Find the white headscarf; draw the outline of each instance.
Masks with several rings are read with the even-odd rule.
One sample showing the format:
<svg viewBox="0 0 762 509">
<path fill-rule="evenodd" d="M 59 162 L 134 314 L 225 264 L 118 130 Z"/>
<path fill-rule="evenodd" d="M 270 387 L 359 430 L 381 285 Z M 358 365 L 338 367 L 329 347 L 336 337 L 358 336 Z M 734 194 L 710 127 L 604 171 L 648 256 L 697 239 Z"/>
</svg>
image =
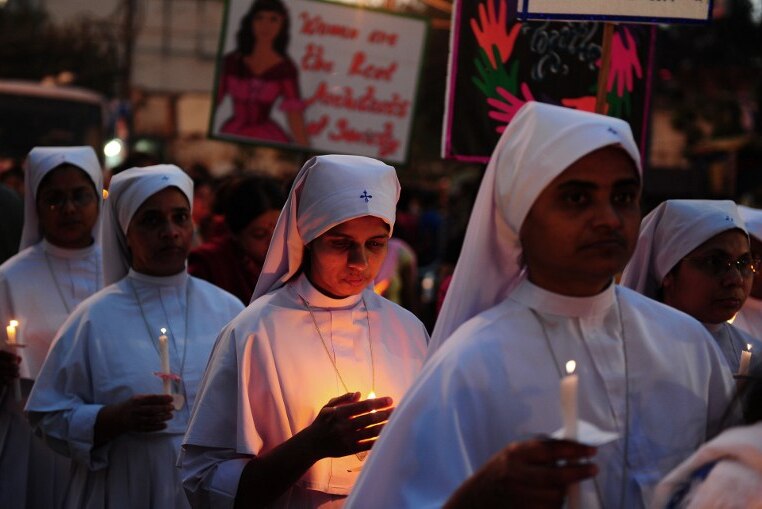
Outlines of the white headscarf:
<svg viewBox="0 0 762 509">
<path fill-rule="evenodd" d="M 252 297 L 252 301 L 261 296 L 280 287 L 301 269 L 304 248 L 307 244 L 335 226 L 349 220 L 365 216 L 373 216 L 384 220 L 390 227 L 390 235 L 395 221 L 396 207 L 400 192 L 400 185 L 394 168 L 374 159 L 360 156 L 338 155 L 325 155 L 312 158 L 304 164 L 296 178 L 278 220 L 259 279 Z"/>
<path fill-rule="evenodd" d="M 112 178 L 104 212 L 103 241 L 104 285 L 109 285 L 120 280 L 128 273 L 130 266 L 129 252 L 126 235 L 131 219 L 141 205 L 154 194 L 168 187 L 177 187 L 186 197 L 191 208 L 193 201 L 193 183 L 189 176 L 177 166 L 164 164 L 139 168 L 132 168 L 118 174 Z"/>
<path fill-rule="evenodd" d="M 546 186 L 572 164 L 587 154 L 604 147 L 614 145 L 622 147 L 633 160 L 641 173 L 639 153 L 628 124 L 622 120 L 538 102 L 530 102 L 522 107 L 502 135 L 491 157 L 471 214 L 462 250 L 429 345 L 429 357 L 464 322 L 502 301 L 519 281 L 524 269 L 520 264 L 522 249 L 519 242 L 519 231 L 534 202 Z"/>
<path fill-rule="evenodd" d="M 748 233 L 762 242 L 762 210 L 741 205 L 737 205 L 738 211 L 746 226 Z"/>
<path fill-rule="evenodd" d="M 101 167 L 94 150 L 88 146 L 78 146 L 74 147 L 34 147 L 28 155 L 25 164 L 25 187 L 24 222 L 20 245 L 20 251 L 39 242 L 43 237 L 39 224 L 39 219 L 36 206 L 39 186 L 45 176 L 50 172 L 64 164 L 68 164 L 79 168 L 85 172 L 93 182 L 97 196 L 99 213 L 98 218 L 92 230 L 95 243 L 99 243 L 100 233 L 103 180 Z"/>
<path fill-rule="evenodd" d="M 729 200 L 667 200 L 654 209 L 642 220 L 637 247 L 622 275 L 621 284 L 651 298 L 656 299 L 664 278 L 680 260 L 709 239 L 725 231 L 738 228 L 746 232 L 744 223 L 734 202 Z"/>
</svg>

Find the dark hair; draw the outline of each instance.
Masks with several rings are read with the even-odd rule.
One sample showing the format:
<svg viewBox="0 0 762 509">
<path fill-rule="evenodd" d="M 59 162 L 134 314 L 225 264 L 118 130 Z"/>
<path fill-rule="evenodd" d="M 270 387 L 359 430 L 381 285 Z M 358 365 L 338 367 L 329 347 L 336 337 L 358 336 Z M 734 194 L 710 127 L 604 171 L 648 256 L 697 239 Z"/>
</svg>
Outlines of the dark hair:
<svg viewBox="0 0 762 509">
<path fill-rule="evenodd" d="M 263 176 L 247 176 L 232 183 L 226 196 L 227 203 L 224 207 L 225 221 L 230 230 L 234 233 L 238 233 L 245 229 L 248 224 L 262 214 L 270 210 L 280 210 L 285 202 L 285 195 L 279 182 L 272 178 Z"/>
<path fill-rule="evenodd" d="M 256 41 L 252 29 L 252 24 L 255 17 L 259 12 L 268 11 L 279 13 L 284 17 L 283 25 L 280 32 L 274 41 L 274 50 L 283 56 L 287 56 L 286 51 L 290 37 L 290 21 L 289 14 L 287 9 L 281 0 L 255 0 L 248 12 L 241 20 L 238 32 L 236 36 L 237 44 L 237 51 L 244 55 L 248 54 L 252 51 Z"/>
</svg>

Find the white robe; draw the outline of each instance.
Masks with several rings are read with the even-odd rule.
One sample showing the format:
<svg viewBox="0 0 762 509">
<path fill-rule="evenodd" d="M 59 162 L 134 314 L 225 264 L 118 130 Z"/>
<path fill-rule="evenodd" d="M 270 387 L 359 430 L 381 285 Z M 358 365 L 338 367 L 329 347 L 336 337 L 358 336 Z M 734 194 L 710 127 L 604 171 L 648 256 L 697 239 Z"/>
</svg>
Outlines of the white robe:
<svg viewBox="0 0 762 509">
<path fill-rule="evenodd" d="M 762 339 L 762 300 L 748 297 L 742 309 L 736 314 L 735 318 L 732 322 L 733 326 L 746 332 L 753 337 Z M 759 353 L 762 355 L 762 351 Z"/>
<path fill-rule="evenodd" d="M 678 507 L 686 509 L 762 509 L 762 421 L 752 425 L 735 427 L 727 430 L 703 446 L 675 469 L 657 486 L 651 508 L 656 509 L 664 509 L 678 490 L 687 489 Z M 715 464 L 703 480 L 695 477 L 695 473 L 704 467 Z"/>
<path fill-rule="evenodd" d="M 723 355 L 732 374 L 736 374 L 739 369 L 741 352 L 747 349 L 748 345 L 752 346 L 752 354 L 755 352 L 762 354 L 762 341 L 750 335 L 734 325 L 723 322 L 719 324 L 705 324 L 717 343 Z M 758 370 L 761 363 L 759 354 L 757 355 L 752 355 L 751 360 L 750 370 Z"/>
<path fill-rule="evenodd" d="M 43 366 L 27 405 L 30 420 L 52 446 L 74 459 L 65 506 L 81 508 L 188 507 L 175 464 L 181 439 L 185 431 L 198 385 L 218 331 L 243 308 L 238 299 L 207 282 L 187 276 L 185 272 L 169 277 L 151 277 L 131 271 L 127 277 L 99 292 L 81 305 L 62 327 Z M 166 429 L 156 433 L 126 433 L 98 447 L 93 447 L 94 424 L 98 413 L 105 405 L 118 404 L 138 394 L 159 394 L 163 392 L 162 381 L 153 374 L 162 370 L 157 339 L 162 326 L 168 329 L 171 372 L 182 375 L 182 384 L 187 401 L 185 407 L 175 412 Z M 139 296 L 145 315 L 145 320 L 134 294 Z"/>
<path fill-rule="evenodd" d="M 361 294 L 338 300 L 323 296 L 303 276 L 256 300 L 224 330 L 218 340 L 200 390 L 198 402 L 184 442 L 182 464 L 184 484 L 195 507 L 233 507 L 240 475 L 249 457 L 271 450 L 311 424 L 323 406 L 332 398 L 345 393 L 300 295 L 309 302 L 328 348 L 335 352 L 336 363 L 349 391 L 361 391 L 364 398 L 371 390 L 371 365 L 367 323 L 369 319 L 377 396 L 391 396 L 396 405 L 419 371 L 424 357 L 428 336 L 421 322 L 406 310 L 366 289 Z M 271 508 L 339 507 L 353 486 L 362 465 L 355 455 L 341 458 L 326 458 L 315 463 Z"/>
<path fill-rule="evenodd" d="M 62 249 L 43 240 L 19 252 L 0 267 L 0 337 L 4 343 L 7 339 L 5 326 L 13 319 L 18 320 L 17 338 L 28 346 L 13 351 L 22 358 L 20 366 L 22 396 L 26 398 L 45 358 L 57 330 L 79 303 L 100 289 L 101 251 L 96 245 L 81 249 Z M 22 411 L 24 402 L 16 402 L 13 390 L 5 390 L 0 396 L 0 508 L 49 508 L 65 494 L 69 468 L 69 460 L 53 451 L 35 436 Z"/>
<path fill-rule="evenodd" d="M 347 503 L 347 508 L 438 508 L 493 455 L 512 442 L 554 432 L 562 426 L 559 383 L 566 360 L 575 360 L 579 377 L 579 418 L 606 430 L 620 433 L 620 438 L 599 448 L 595 461 L 599 468 L 596 480 L 604 508 L 618 507 L 622 492 L 625 422 L 629 423 L 628 468 L 625 480 L 624 507 L 643 508 L 655 483 L 717 430 L 731 398 L 732 382 L 720 354 L 704 326 L 686 315 L 614 284 L 600 294 L 589 298 L 573 298 L 550 293 L 524 280 L 506 300 L 463 324 L 428 362 L 401 406 L 395 411 Z M 596 484 L 591 481 L 581 483 L 582 508 L 597 508 Z"/>
</svg>

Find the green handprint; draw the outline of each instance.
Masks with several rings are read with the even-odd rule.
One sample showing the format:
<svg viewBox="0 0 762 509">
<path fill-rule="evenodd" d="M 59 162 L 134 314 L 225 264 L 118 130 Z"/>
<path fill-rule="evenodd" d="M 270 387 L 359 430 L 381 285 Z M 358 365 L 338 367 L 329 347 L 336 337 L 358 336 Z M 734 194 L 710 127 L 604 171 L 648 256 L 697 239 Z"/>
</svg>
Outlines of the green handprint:
<svg viewBox="0 0 762 509">
<path fill-rule="evenodd" d="M 499 86 L 515 95 L 518 88 L 517 80 L 519 65 L 518 59 L 510 63 L 510 71 L 503 65 L 498 65 L 497 69 L 493 68 L 490 60 L 485 51 L 480 48 L 479 55 L 473 62 L 479 75 L 471 77 L 473 82 L 487 98 L 500 98 L 496 90 Z M 499 59 L 499 50 L 497 46 L 493 45 L 492 50 L 494 58 Z"/>
</svg>

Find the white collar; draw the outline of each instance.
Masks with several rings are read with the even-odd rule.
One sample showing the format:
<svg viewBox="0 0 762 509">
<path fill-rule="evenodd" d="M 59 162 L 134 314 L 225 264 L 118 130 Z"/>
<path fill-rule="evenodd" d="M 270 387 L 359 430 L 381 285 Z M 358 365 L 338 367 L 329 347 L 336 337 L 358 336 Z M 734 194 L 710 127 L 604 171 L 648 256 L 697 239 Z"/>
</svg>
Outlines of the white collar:
<svg viewBox="0 0 762 509">
<path fill-rule="evenodd" d="M 569 317 L 586 317 L 605 313 L 614 304 L 616 297 L 616 286 L 613 280 L 609 286 L 598 294 L 590 297 L 575 297 L 562 295 L 548 291 L 530 282 L 528 278 L 524 278 L 510 295 L 510 298 L 528 307 L 540 312 Z"/>
<path fill-rule="evenodd" d="M 350 308 L 355 306 L 362 298 L 362 292 L 358 294 L 339 299 L 333 298 L 326 295 L 319 291 L 309 280 L 303 272 L 292 283 L 292 287 L 297 294 L 305 299 L 311 307 L 328 308 L 333 309 Z"/>
<path fill-rule="evenodd" d="M 44 252 L 54 257 L 68 259 L 84 259 L 90 257 L 95 252 L 96 248 L 95 242 L 84 248 L 64 248 L 55 245 L 43 238 L 40 242 L 40 244 Z"/>
<path fill-rule="evenodd" d="M 152 276 L 138 272 L 131 268 L 130 269 L 127 276 L 136 282 L 142 283 L 147 286 L 181 287 L 188 281 L 188 275 L 186 269 L 176 274 L 168 276 Z"/>
</svg>

